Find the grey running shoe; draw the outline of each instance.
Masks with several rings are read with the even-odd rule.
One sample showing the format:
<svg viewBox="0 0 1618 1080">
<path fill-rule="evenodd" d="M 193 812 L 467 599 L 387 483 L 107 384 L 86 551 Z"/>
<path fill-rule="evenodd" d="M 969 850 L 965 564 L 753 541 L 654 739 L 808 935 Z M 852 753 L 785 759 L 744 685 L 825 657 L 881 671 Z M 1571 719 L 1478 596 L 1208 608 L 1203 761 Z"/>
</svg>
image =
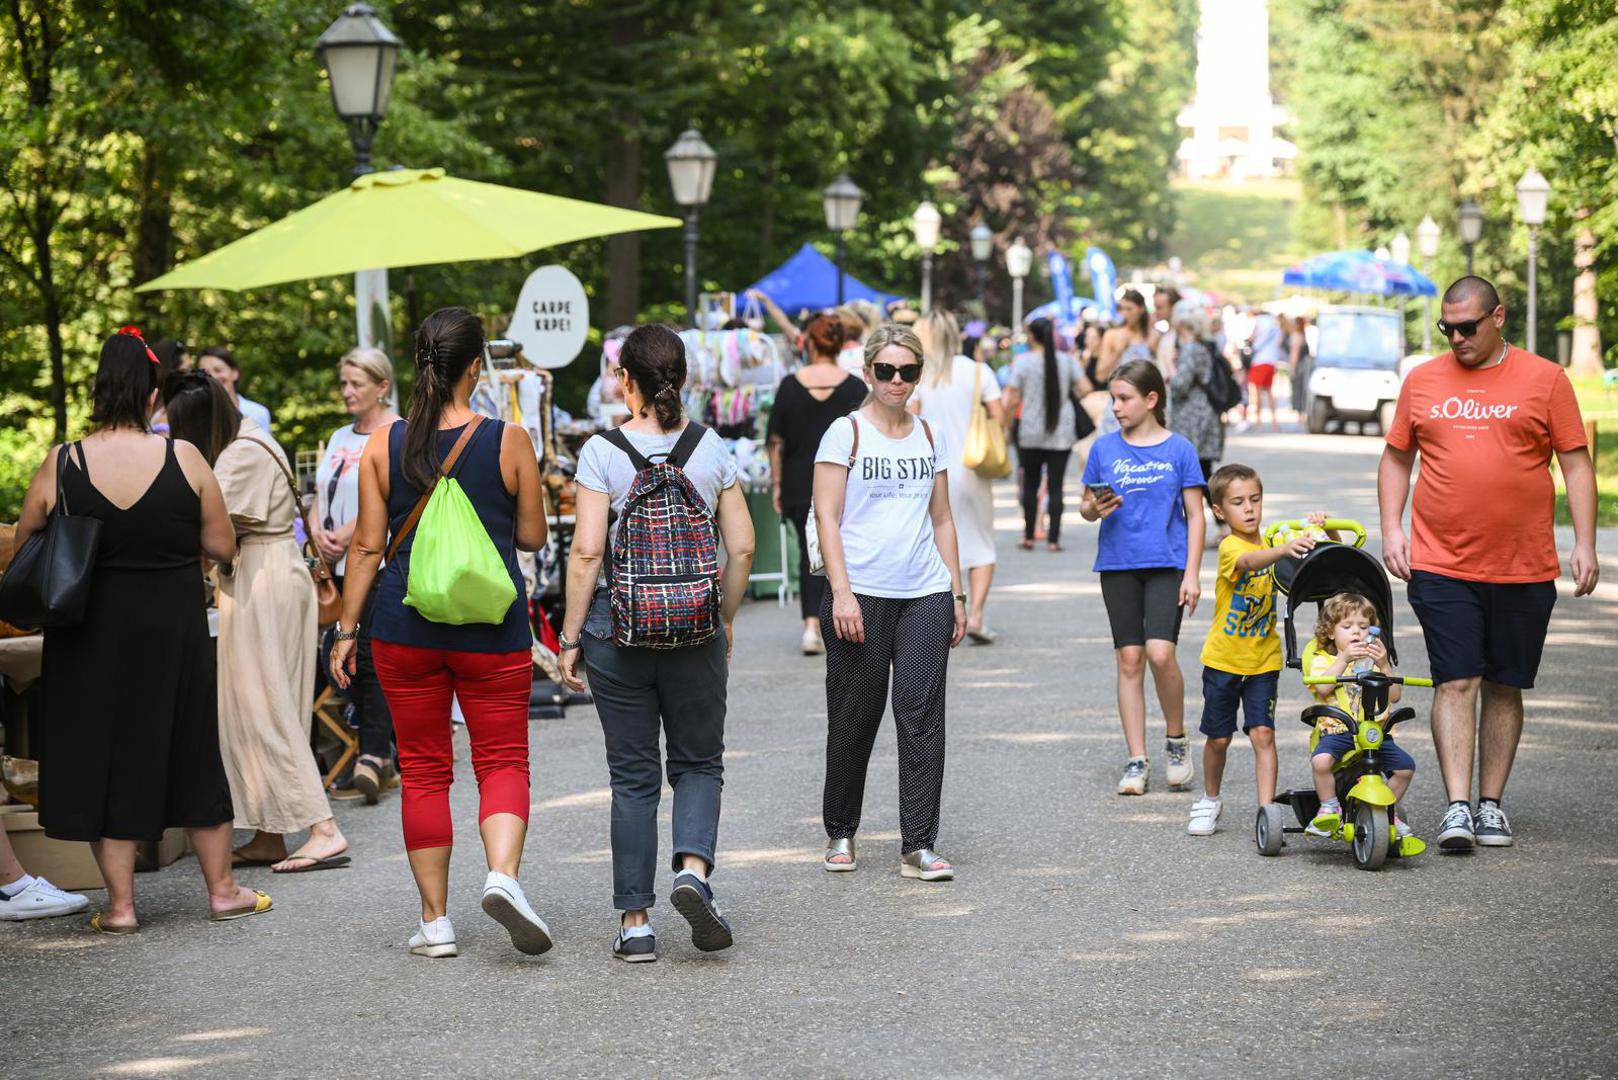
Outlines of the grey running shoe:
<svg viewBox="0 0 1618 1080">
<path fill-rule="evenodd" d="M 613 948 L 613 955 L 626 962 L 633 963 L 655 962 L 657 958 L 656 951 L 655 935 L 644 935 L 626 938 L 621 927 Z"/>
<path fill-rule="evenodd" d="M 1442 849 L 1450 851 L 1467 851 L 1473 849 L 1475 838 L 1472 815 L 1468 806 L 1463 803 L 1455 803 L 1450 805 L 1440 825 L 1439 845 Z"/>
<path fill-rule="evenodd" d="M 1514 837 L 1507 817 L 1498 804 L 1490 802 L 1480 802 L 1474 820 L 1474 828 L 1475 842 L 1480 846 L 1511 846 L 1514 842 Z"/>
<path fill-rule="evenodd" d="M 1128 761 L 1118 786 L 1118 794 L 1123 795 L 1144 795 L 1148 789 L 1150 772 L 1148 759 L 1142 758 L 1135 758 Z"/>
<path fill-rule="evenodd" d="M 1194 769 L 1188 758 L 1188 739 L 1184 736 L 1167 738 L 1166 743 L 1167 762 L 1166 779 L 1171 790 L 1186 790 L 1194 779 Z"/>
</svg>

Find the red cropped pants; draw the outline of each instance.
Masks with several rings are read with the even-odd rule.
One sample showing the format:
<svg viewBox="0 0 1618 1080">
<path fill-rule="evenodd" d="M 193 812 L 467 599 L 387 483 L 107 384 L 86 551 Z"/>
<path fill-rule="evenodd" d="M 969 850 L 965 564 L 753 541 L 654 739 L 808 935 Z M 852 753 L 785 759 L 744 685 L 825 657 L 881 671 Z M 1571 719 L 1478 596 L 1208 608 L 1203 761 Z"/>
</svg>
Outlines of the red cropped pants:
<svg viewBox="0 0 1618 1080">
<path fill-rule="evenodd" d="M 528 711 L 532 681 L 530 652 L 492 653 L 459 652 L 373 641 L 374 666 L 392 712 L 402 780 L 402 824 L 406 850 L 450 846 L 454 836 L 448 794 L 453 780 L 452 699 L 459 698 L 471 742 L 471 758 L 480 796 L 479 824 L 496 813 L 511 813 L 527 822 L 530 802 Z"/>
</svg>

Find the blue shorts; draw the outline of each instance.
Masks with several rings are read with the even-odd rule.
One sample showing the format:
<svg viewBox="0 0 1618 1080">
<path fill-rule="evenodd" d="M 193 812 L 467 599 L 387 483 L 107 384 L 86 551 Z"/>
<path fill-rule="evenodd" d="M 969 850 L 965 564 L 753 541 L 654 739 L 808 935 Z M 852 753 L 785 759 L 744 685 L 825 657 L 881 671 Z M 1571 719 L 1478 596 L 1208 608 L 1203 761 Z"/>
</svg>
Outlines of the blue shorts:
<svg viewBox="0 0 1618 1080">
<path fill-rule="evenodd" d="M 1557 596 L 1555 581 L 1517 584 L 1494 584 L 1457 579 L 1425 571 L 1413 572 L 1406 595 L 1422 626 L 1434 683 L 1477 677 L 1508 687 L 1531 689 L 1535 683 L 1551 615 Z"/>
<path fill-rule="evenodd" d="M 1378 750 L 1385 772 L 1394 772 L 1406 770 L 1415 771 L 1415 760 L 1389 737 L 1385 737 Z M 1329 754 L 1334 762 L 1340 761 L 1343 756 L 1354 748 L 1355 742 L 1354 737 L 1347 733 L 1322 735 L 1310 755 Z"/>
<path fill-rule="evenodd" d="M 1249 733 L 1253 727 L 1274 728 L 1274 717 L 1278 693 L 1279 671 L 1243 676 L 1205 666 L 1203 670 L 1204 711 L 1199 729 L 1204 735 L 1213 738 L 1231 738 L 1236 731 L 1238 706 L 1244 715 L 1243 733 Z"/>
</svg>

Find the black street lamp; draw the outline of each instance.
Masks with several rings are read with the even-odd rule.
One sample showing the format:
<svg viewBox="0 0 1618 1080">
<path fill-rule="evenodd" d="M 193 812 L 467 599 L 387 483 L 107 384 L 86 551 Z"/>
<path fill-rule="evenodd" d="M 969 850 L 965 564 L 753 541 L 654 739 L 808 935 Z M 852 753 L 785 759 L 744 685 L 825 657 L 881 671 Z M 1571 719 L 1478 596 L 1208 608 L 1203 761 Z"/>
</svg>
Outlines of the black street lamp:
<svg viewBox="0 0 1618 1080">
<path fill-rule="evenodd" d="M 846 259 L 846 233 L 854 227 L 860 211 L 863 194 L 844 171 L 823 192 L 823 206 L 827 227 L 836 235 L 837 291 L 837 305 L 844 303 L 844 266 Z"/>
<path fill-rule="evenodd" d="M 316 41 L 316 50 L 328 75 L 335 112 L 347 124 L 356 160 L 355 177 L 372 172 L 371 147 L 376 132 L 386 113 L 401 42 L 380 20 L 370 4 L 356 3 L 347 7 Z"/>
<path fill-rule="evenodd" d="M 987 264 L 993 250 L 993 234 L 987 225 L 980 222 L 970 230 L 970 246 L 972 255 L 976 263 L 976 290 L 978 304 L 984 318 L 987 318 L 986 295 L 986 284 Z"/>
<path fill-rule="evenodd" d="M 685 273 L 687 320 L 692 327 L 698 327 L 698 288 L 697 283 L 698 221 L 700 209 L 709 200 L 716 171 L 717 155 L 695 128 L 688 128 L 664 154 L 675 202 L 686 208 L 685 241 L 686 266 Z"/>
<path fill-rule="evenodd" d="M 1467 276 L 1473 275 L 1473 260 L 1474 248 L 1481 238 L 1484 222 L 1482 210 L 1474 199 L 1466 198 L 1460 205 L 1457 212 L 1457 232 L 1464 246 L 1466 265 Z"/>
</svg>

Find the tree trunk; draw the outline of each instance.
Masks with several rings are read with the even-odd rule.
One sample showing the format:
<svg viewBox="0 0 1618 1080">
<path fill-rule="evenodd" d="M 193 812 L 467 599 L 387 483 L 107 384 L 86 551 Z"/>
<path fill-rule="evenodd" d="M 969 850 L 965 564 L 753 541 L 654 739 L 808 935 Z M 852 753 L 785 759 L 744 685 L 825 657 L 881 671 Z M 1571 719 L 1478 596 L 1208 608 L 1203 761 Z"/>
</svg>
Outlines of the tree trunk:
<svg viewBox="0 0 1618 1080">
<path fill-rule="evenodd" d="M 172 191 L 159 147 L 147 141 L 142 155 L 140 183 L 140 203 L 137 216 L 135 245 L 132 255 L 133 282 L 138 285 L 168 271 L 172 262 L 173 239 L 172 228 Z M 162 299 L 155 293 L 136 294 L 138 320 L 144 331 L 161 319 Z"/>
<path fill-rule="evenodd" d="M 1587 225 L 1581 224 L 1575 236 L 1574 264 L 1578 271 L 1573 284 L 1573 333 L 1570 369 L 1572 374 L 1599 377 L 1604 371 L 1598 317 L 1597 277 L 1594 267 L 1595 236 Z M 1577 215 L 1581 220 L 1589 215 L 1589 210 L 1583 209 Z"/>
<path fill-rule="evenodd" d="M 613 108 L 609 121 L 614 133 L 608 144 L 606 171 L 606 200 L 608 204 L 631 209 L 639 209 L 641 162 L 640 158 L 641 116 L 633 103 Z M 639 232 L 611 236 L 607 242 L 607 298 L 605 326 L 610 327 L 634 322 L 640 310 L 640 277 L 641 243 Z M 626 14 L 613 19 L 609 33 L 610 43 L 619 51 L 639 41 L 641 30 L 639 14 Z"/>
</svg>

